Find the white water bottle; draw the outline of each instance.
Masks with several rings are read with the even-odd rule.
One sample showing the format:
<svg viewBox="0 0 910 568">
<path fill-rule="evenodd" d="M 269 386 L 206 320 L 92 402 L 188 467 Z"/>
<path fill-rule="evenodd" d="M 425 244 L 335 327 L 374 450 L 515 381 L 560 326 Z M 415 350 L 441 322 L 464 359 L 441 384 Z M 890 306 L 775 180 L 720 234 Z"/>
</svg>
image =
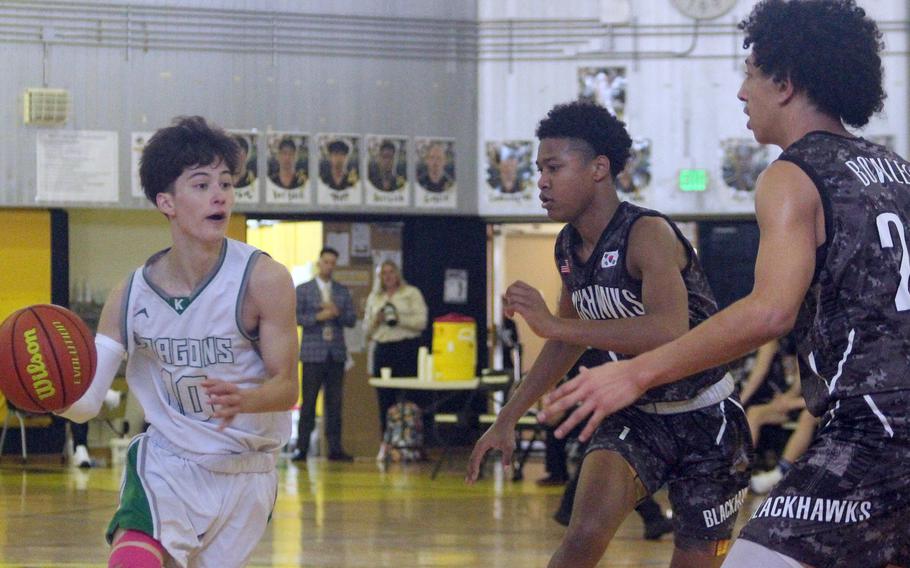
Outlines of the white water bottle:
<svg viewBox="0 0 910 568">
<path fill-rule="evenodd" d="M 418 371 L 417 375 L 418 380 L 422 381 L 431 379 L 427 373 L 427 360 L 429 356 L 427 347 L 421 346 L 418 350 L 418 360 L 417 365 Z"/>
</svg>

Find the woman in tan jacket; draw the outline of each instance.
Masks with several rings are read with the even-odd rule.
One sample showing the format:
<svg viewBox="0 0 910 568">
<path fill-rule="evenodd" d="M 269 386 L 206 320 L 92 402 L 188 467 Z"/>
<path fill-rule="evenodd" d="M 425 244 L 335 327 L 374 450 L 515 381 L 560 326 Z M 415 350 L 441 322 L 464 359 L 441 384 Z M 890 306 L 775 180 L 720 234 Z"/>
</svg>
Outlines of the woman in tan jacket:
<svg viewBox="0 0 910 568">
<path fill-rule="evenodd" d="M 398 267 L 394 262 L 388 260 L 382 263 L 372 291 L 367 300 L 364 318 L 366 337 L 374 342 L 372 376 L 378 377 L 382 367 L 391 367 L 393 378 L 417 377 L 417 357 L 421 336 L 427 325 L 427 306 L 419 289 L 405 282 Z M 396 394 L 393 389 L 378 388 L 377 392 L 382 432 L 385 432 L 386 410 L 396 401 Z"/>
</svg>

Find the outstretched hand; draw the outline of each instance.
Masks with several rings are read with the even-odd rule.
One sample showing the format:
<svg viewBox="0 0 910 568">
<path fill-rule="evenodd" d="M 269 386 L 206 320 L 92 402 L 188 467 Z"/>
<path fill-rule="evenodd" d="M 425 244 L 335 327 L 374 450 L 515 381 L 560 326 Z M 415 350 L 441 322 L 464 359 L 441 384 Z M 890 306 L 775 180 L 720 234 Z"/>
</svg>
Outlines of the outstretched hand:
<svg viewBox="0 0 910 568">
<path fill-rule="evenodd" d="M 475 445 L 471 454 L 465 479 L 465 483 L 472 484 L 478 479 L 482 462 L 487 452 L 493 450 L 499 450 L 501 454 L 502 465 L 507 472 L 511 466 L 512 457 L 515 447 L 515 435 L 514 428 L 508 427 L 494 423 L 478 441 Z"/>
<path fill-rule="evenodd" d="M 578 376 L 562 385 L 544 397 L 544 410 L 538 414 L 538 419 L 543 422 L 553 415 L 572 411 L 555 431 L 556 438 L 563 438 L 581 422 L 587 418 L 587 424 L 579 436 L 579 440 L 583 442 L 589 440 L 602 421 L 610 415 L 634 403 L 646 391 L 631 376 L 629 360 L 609 363 L 589 369 L 582 366 Z"/>
<path fill-rule="evenodd" d="M 242 397 L 240 390 L 236 384 L 226 382 L 220 379 L 212 378 L 208 378 L 201 383 L 210 403 L 214 409 L 213 417 L 221 420 L 219 427 L 219 431 L 223 430 L 231 424 L 235 416 L 241 412 L 241 407 Z"/>
<path fill-rule="evenodd" d="M 547 339 L 551 334 L 556 319 L 550 311 L 539 290 L 520 280 L 515 282 L 508 287 L 504 296 L 504 309 L 507 316 L 512 317 L 517 313 L 521 315 L 535 334 Z"/>
</svg>

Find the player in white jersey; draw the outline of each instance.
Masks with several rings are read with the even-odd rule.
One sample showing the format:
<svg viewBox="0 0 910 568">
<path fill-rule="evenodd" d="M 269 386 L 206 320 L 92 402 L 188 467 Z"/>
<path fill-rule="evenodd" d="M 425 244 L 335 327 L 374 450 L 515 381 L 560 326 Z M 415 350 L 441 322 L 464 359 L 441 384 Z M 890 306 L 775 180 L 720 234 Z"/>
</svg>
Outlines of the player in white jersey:
<svg viewBox="0 0 910 568">
<path fill-rule="evenodd" d="M 143 153 L 139 175 L 147 197 L 169 221 L 173 246 L 154 255 L 110 295 L 102 312 L 96 340 L 99 356 L 98 370 L 87 394 L 61 415 L 82 422 L 94 416 L 123 356 L 128 354 L 127 383 L 143 408 L 150 428 L 131 443 L 118 507 L 106 537 L 113 545 L 108 566 L 164 566 L 223 567 L 244 565 L 264 532 L 277 496 L 276 454 L 290 436 L 290 408 L 298 398 L 294 285 L 286 269 L 253 247 L 224 237 L 234 201 L 233 173 L 238 169 L 238 146 L 229 136 L 200 117 L 188 117 L 154 134 Z"/>
</svg>

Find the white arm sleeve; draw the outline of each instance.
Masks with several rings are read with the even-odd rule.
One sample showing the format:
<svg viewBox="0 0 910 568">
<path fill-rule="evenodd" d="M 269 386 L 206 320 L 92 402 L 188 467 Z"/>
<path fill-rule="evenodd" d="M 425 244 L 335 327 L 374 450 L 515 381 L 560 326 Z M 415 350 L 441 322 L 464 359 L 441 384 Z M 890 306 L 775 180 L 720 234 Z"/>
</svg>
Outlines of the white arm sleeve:
<svg viewBox="0 0 910 568">
<path fill-rule="evenodd" d="M 124 346 L 107 336 L 99 334 L 95 338 L 95 343 L 97 354 L 97 366 L 91 383 L 84 395 L 64 412 L 57 414 L 74 422 L 82 423 L 86 422 L 98 414 L 119 368 L 125 352 Z"/>
</svg>

